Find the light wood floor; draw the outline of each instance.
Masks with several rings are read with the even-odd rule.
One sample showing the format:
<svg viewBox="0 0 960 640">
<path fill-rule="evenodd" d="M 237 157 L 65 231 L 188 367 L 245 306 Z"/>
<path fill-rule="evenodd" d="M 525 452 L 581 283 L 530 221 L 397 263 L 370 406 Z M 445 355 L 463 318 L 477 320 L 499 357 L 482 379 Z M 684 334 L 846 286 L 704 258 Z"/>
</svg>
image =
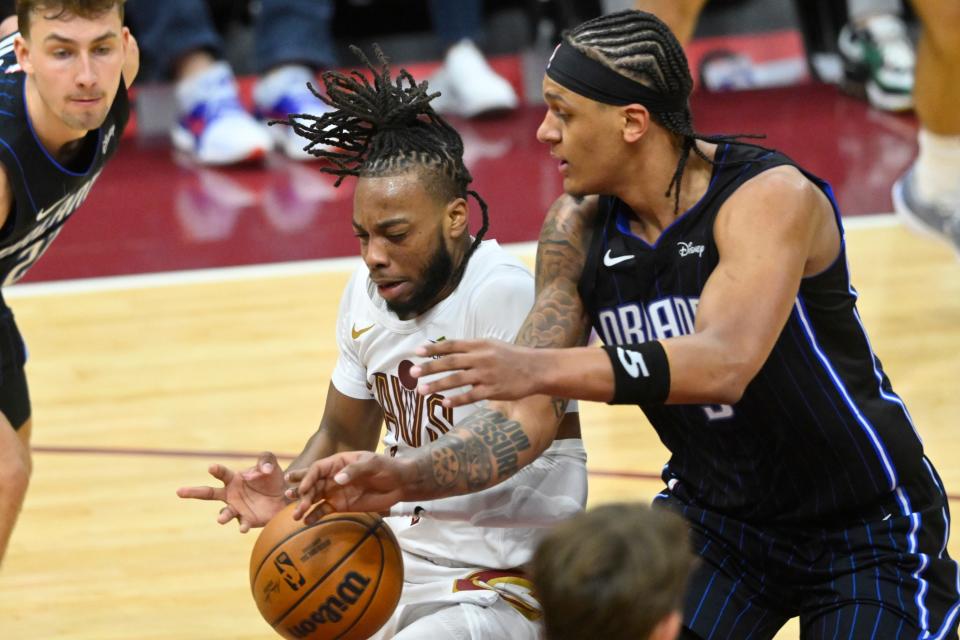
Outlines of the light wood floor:
<svg viewBox="0 0 960 640">
<path fill-rule="evenodd" d="M 81 292 L 14 289 L 7 294 L 30 348 L 29 375 L 34 405 L 35 470 L 29 495 L 0 578 L 0 638 L 7 640 L 269 639 L 273 635 L 254 609 L 247 582 L 247 557 L 255 538 L 215 524 L 216 505 L 181 501 L 173 494 L 177 486 L 207 482 L 206 467 L 213 460 L 246 467 L 252 460 L 202 452 L 296 453 L 319 419 L 336 350 L 332 337 L 338 298 L 347 272 L 335 271 Z M 960 264 L 947 248 L 891 225 L 853 229 L 848 235 L 854 279 L 861 294 L 860 312 L 897 391 L 904 397 L 949 490 L 960 496 Z M 582 410 L 591 470 L 657 473 L 667 457 L 653 432 L 636 409 L 586 405 Z M 596 476 L 591 479 L 591 503 L 650 499 L 659 489 L 659 481 Z M 797 637 L 795 625 L 785 628 L 780 637 Z M 960 557 L 960 546 L 952 542 L 951 553 Z"/>
</svg>

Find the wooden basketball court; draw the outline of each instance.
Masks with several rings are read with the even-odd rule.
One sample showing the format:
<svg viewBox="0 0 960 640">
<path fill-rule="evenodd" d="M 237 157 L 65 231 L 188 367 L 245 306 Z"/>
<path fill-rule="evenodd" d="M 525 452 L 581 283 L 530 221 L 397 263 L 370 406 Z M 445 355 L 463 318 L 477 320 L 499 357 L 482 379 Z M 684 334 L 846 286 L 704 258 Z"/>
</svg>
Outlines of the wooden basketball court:
<svg viewBox="0 0 960 640">
<path fill-rule="evenodd" d="M 0 578 L 0 638 L 5 640 L 264 639 L 275 637 L 255 609 L 248 586 L 247 562 L 255 537 L 215 523 L 218 505 L 177 499 L 177 486 L 207 483 L 206 465 L 215 461 L 245 468 L 262 449 L 295 455 L 318 422 L 335 357 L 334 326 L 339 294 L 354 260 L 289 268 L 223 271 L 180 278 L 144 278 L 20 286 L 6 293 L 30 348 L 29 375 L 34 408 L 35 468 L 31 488 Z M 913 235 L 886 219 L 860 222 L 848 232 L 850 259 L 865 324 L 897 392 L 904 398 L 957 508 L 960 491 L 960 263 L 947 247 Z M 591 505 L 620 500 L 648 501 L 661 488 L 657 475 L 667 455 L 638 409 L 586 403 L 581 409 L 589 457 Z M 797 638 L 795 622 L 779 637 Z M 960 545 L 952 541 L 950 553 L 960 557 Z"/>
</svg>

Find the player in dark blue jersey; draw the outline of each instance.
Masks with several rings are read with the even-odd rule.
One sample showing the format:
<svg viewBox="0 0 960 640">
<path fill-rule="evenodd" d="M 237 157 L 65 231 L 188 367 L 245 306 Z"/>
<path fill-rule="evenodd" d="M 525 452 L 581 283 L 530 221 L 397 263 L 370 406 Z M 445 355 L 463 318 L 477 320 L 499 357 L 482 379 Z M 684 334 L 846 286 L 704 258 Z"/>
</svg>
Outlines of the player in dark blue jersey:
<svg viewBox="0 0 960 640">
<path fill-rule="evenodd" d="M 301 512 L 316 498 L 325 497 L 341 510 L 382 510 L 391 502 L 480 490 L 505 478 L 537 456 L 555 435 L 556 411 L 569 398 L 640 405 L 671 452 L 658 502 L 686 516 L 701 562 L 687 591 L 683 634 L 690 638 L 771 638 L 790 617 L 799 617 L 804 638 L 956 638 L 960 601 L 960 572 L 945 550 L 950 520 L 945 492 L 860 323 L 847 270 L 840 214 L 829 186 L 772 150 L 695 133 L 688 103 L 692 82 L 682 48 L 664 24 L 648 13 L 624 12 L 593 19 L 566 34 L 551 58 L 543 85 L 548 111 L 537 133 L 558 160 L 565 194 L 547 215 L 538 246 L 537 299 L 516 343 L 446 341 L 420 350 L 425 362 L 411 372 L 419 377 L 456 370 L 451 376 L 419 385 L 421 394 L 471 388 L 444 401 L 451 406 L 488 398 L 511 401 L 479 410 L 445 436 L 405 459 L 350 452 L 316 462 L 300 479 Z M 606 340 L 603 348 L 583 347 L 592 326 Z"/>
<path fill-rule="evenodd" d="M 15 18 L 21 29 L 0 40 L 0 186 L 0 283 L 5 286 L 19 280 L 54 240 L 62 226 L 87 196 L 107 160 L 114 155 L 130 113 L 126 90 L 138 72 L 139 56 L 135 41 L 123 24 L 123 0 L 18 0 Z M 11 312 L 0 296 L 0 474 L 0 556 L 2 560 L 27 489 L 31 467 L 30 442 L 31 423 L 30 401 L 23 368 L 27 353 Z M 16 28 L 13 18 L 5 19 L 0 29 Z"/>
</svg>

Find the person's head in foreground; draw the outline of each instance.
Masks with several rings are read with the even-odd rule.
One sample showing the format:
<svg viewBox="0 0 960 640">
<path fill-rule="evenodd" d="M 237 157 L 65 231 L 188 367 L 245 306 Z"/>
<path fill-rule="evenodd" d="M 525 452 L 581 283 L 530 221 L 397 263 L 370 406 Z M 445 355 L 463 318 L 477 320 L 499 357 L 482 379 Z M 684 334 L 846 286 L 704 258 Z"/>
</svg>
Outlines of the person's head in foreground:
<svg viewBox="0 0 960 640">
<path fill-rule="evenodd" d="M 689 541 L 688 526 L 680 517 L 666 510 L 633 503 L 602 505 L 558 525 L 540 543 L 532 561 L 532 579 L 543 610 L 547 640 L 581 640 L 585 638 L 602 638 L 606 640 L 671 640 L 677 637 L 682 622 L 681 607 L 688 577 L 695 564 Z"/>
<path fill-rule="evenodd" d="M 403 69 L 393 81 L 384 53 L 375 48 L 379 64 L 376 68 L 359 49 L 353 48 L 373 76 L 373 82 L 357 71 L 347 75 L 334 72 L 324 73 L 325 94 L 316 94 L 334 109 L 321 116 L 292 115 L 290 121 L 300 135 L 310 140 L 306 150 L 334 164 L 320 169 L 338 176 L 337 185 L 347 176 L 359 177 L 354 197 L 353 226 L 373 284 L 390 309 L 404 320 L 423 313 L 455 290 L 471 253 L 476 249 L 487 228 L 486 204 L 468 186 L 473 179 L 463 162 L 463 143 L 458 133 L 430 107 L 430 101 L 439 94 L 429 94 L 426 81 L 419 84 Z M 467 195 L 476 197 L 483 213 L 483 225 L 473 240 L 469 235 Z"/>
</svg>

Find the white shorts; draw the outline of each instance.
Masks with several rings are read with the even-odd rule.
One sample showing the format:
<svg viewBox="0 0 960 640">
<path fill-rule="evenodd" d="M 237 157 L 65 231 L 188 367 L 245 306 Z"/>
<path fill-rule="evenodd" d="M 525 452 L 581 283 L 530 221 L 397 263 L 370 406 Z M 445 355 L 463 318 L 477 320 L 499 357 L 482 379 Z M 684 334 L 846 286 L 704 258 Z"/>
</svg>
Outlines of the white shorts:
<svg viewBox="0 0 960 640">
<path fill-rule="evenodd" d="M 479 568 L 445 567 L 408 553 L 404 553 L 405 580 L 399 604 L 390 619 L 378 633 L 372 637 L 376 640 L 416 640 L 434 638 L 457 640 L 536 640 L 540 637 L 539 604 L 530 596 L 531 585 L 529 581 L 512 573 Z"/>
</svg>

